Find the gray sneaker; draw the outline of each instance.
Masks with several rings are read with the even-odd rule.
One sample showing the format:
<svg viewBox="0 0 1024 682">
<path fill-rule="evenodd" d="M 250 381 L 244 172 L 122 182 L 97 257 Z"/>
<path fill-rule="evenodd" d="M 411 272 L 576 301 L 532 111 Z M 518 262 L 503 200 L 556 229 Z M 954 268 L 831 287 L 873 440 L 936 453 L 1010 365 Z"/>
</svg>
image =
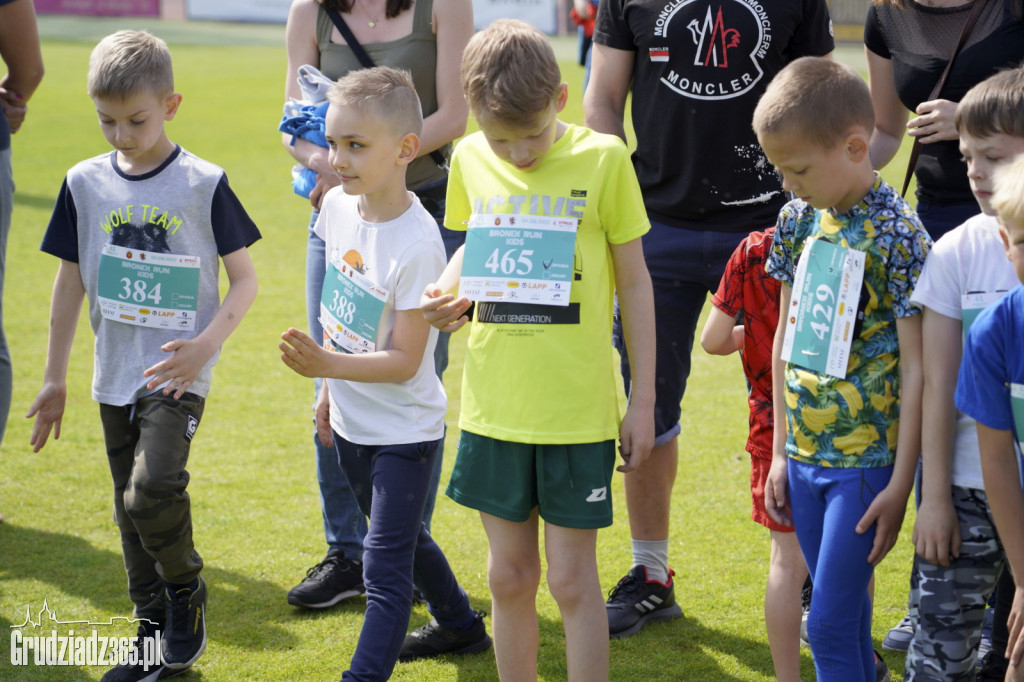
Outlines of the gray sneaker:
<svg viewBox="0 0 1024 682">
<path fill-rule="evenodd" d="M 672 620 L 682 616 L 682 608 L 675 602 L 673 577 L 675 572 L 670 570 L 667 585 L 646 578 L 646 567 L 637 565 L 613 588 L 606 603 L 606 608 L 609 624 L 609 633 L 612 638 L 620 638 L 629 636 L 638 632 L 649 623 L 661 620 Z"/>
<path fill-rule="evenodd" d="M 909 614 L 906 614 L 898 624 L 889 630 L 884 639 L 882 645 L 882 649 L 890 651 L 907 651 L 914 634 L 914 628 Z"/>
</svg>

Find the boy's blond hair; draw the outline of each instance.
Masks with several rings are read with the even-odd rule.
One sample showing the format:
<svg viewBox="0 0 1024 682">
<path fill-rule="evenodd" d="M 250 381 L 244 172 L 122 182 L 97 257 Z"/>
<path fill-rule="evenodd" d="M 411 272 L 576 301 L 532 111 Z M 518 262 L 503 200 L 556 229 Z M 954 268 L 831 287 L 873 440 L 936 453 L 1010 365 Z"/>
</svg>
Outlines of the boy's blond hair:
<svg viewBox="0 0 1024 682">
<path fill-rule="evenodd" d="M 105 37 L 96 45 L 90 57 L 87 89 L 91 98 L 123 100 L 145 92 L 160 97 L 170 95 L 174 91 L 173 72 L 170 51 L 163 40 L 145 31 L 123 30 Z"/>
<path fill-rule="evenodd" d="M 1013 161 L 999 168 L 995 172 L 993 180 L 993 192 L 989 202 L 1003 221 L 1009 220 L 1017 224 L 1024 224 L 1024 154 L 1017 156 Z"/>
<path fill-rule="evenodd" d="M 824 147 L 831 148 L 857 127 L 870 135 L 874 127 L 875 117 L 868 85 L 852 68 L 833 60 L 822 57 L 802 57 L 792 62 L 775 76 L 760 99 L 754 113 L 753 124 L 756 135 L 773 135 L 794 131 L 814 143 Z"/>
<path fill-rule="evenodd" d="M 327 96 L 332 106 L 350 106 L 385 121 L 397 135 L 421 134 L 423 121 L 421 104 L 409 71 L 386 66 L 352 71 L 337 81 L 328 91 Z"/>
<path fill-rule="evenodd" d="M 1024 66 L 998 72 L 971 88 L 957 106 L 954 121 L 957 133 L 966 133 L 974 137 L 983 138 L 1002 133 L 1010 136 L 1024 138 Z"/>
<path fill-rule="evenodd" d="M 489 117 L 522 126 L 531 124 L 557 99 L 562 83 L 561 74 L 552 48 L 545 34 L 526 22 L 512 19 L 499 19 L 472 37 L 463 54 L 461 70 L 461 82 L 470 108 L 476 118 Z"/>
</svg>

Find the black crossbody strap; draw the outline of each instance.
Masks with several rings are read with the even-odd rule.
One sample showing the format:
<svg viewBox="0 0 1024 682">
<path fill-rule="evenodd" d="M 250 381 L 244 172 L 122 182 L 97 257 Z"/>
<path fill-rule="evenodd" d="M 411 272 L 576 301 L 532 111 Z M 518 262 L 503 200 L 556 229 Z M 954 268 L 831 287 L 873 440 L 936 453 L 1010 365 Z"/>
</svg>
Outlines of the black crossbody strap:
<svg viewBox="0 0 1024 682">
<path fill-rule="evenodd" d="M 336 26 L 348 45 L 364 68 L 373 68 L 375 64 L 355 37 L 350 28 L 343 18 L 340 13 L 332 9 L 327 9 L 326 12 Z"/>
<path fill-rule="evenodd" d="M 376 65 L 356 38 L 340 13 L 332 9 L 326 9 L 327 14 L 338 29 L 344 39 L 364 68 L 372 68 Z M 444 169 L 447 173 L 448 167 L 447 158 L 438 150 L 430 151 L 430 157 L 438 167 Z"/>
<path fill-rule="evenodd" d="M 926 101 L 930 101 L 936 99 L 945 83 L 950 72 L 953 63 L 977 21 L 985 4 L 986 0 L 975 0 L 957 43 L 945 68 Z M 915 138 L 913 144 L 901 194 L 905 196 L 920 153 L 921 145 L 919 138 Z"/>
</svg>

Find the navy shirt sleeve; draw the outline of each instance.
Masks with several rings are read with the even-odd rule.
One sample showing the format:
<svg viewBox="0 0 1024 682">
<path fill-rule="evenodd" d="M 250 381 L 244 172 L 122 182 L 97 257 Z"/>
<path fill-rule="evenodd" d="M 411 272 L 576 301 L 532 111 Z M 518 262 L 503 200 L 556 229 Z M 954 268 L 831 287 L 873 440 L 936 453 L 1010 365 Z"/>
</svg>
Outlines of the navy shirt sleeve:
<svg viewBox="0 0 1024 682">
<path fill-rule="evenodd" d="M 222 175 L 211 201 L 211 222 L 218 251 L 221 257 L 251 245 L 262 237 L 260 232 L 228 184 L 226 175 Z"/>
<path fill-rule="evenodd" d="M 76 207 L 65 177 L 40 248 L 44 252 L 70 262 L 79 263 L 78 234 L 77 227 L 78 219 Z"/>
</svg>

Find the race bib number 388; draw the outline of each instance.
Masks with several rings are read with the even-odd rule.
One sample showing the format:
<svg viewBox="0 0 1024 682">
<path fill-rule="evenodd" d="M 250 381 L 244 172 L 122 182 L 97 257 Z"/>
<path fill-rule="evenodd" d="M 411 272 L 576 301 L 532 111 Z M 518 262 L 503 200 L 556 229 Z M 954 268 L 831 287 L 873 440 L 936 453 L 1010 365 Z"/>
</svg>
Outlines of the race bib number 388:
<svg viewBox="0 0 1024 682">
<path fill-rule="evenodd" d="M 866 258 L 863 252 L 833 244 L 825 240 L 812 238 L 807 242 L 795 274 L 782 351 L 782 359 L 810 370 L 840 378 L 845 378 L 849 361 Z"/>
<path fill-rule="evenodd" d="M 547 305 L 568 306 L 573 278 L 577 219 L 514 214 L 480 214 L 472 217 L 468 226 L 459 293 L 470 300 L 488 302 L 501 301 Z"/>
<path fill-rule="evenodd" d="M 355 354 L 375 352 L 379 324 L 390 292 L 378 285 L 346 263 L 332 261 L 328 265 L 321 296 L 320 321 L 323 328 L 336 348 Z"/>
<path fill-rule="evenodd" d="M 97 299 L 102 316 L 113 321 L 154 328 L 188 330 L 195 330 L 200 270 L 200 257 L 194 256 L 149 252 L 107 244 L 101 253 L 98 280 Z"/>
</svg>

